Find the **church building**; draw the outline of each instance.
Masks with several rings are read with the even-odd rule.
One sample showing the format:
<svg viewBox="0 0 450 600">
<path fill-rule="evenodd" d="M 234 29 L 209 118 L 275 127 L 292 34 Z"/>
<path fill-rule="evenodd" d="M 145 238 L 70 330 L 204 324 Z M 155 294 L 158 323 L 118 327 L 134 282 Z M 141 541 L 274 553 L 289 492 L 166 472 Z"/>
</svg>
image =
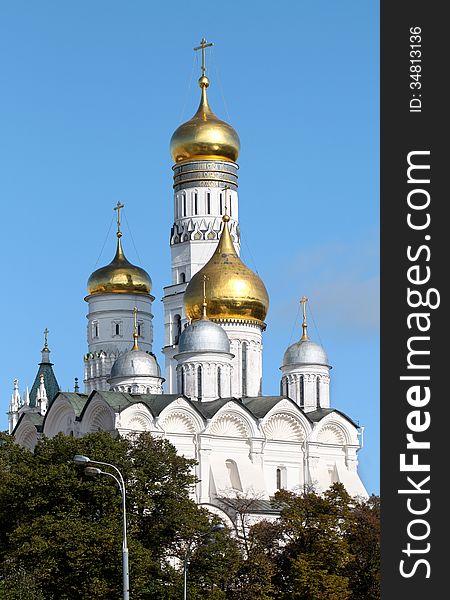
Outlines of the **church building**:
<svg viewBox="0 0 450 600">
<path fill-rule="evenodd" d="M 198 481 L 195 492 L 197 502 L 218 509 L 221 497 L 250 493 L 267 502 L 279 488 L 298 490 L 311 485 L 320 493 L 336 482 L 342 482 L 351 495 L 368 496 L 357 471 L 361 429 L 350 417 L 330 405 L 330 363 L 323 347 L 309 338 L 307 322 L 307 299 L 302 297 L 303 319 L 298 341 L 285 350 L 280 370 L 280 395 L 264 396 L 262 388 L 264 335 L 270 301 L 263 280 L 240 260 L 238 177 L 239 136 L 232 126 L 215 116 L 209 104 L 207 91 L 210 83 L 205 66 L 205 39 L 199 46 L 202 53 L 202 73 L 199 79 L 200 103 L 196 114 L 173 133 L 170 146 L 173 161 L 174 219 L 170 232 L 171 274 L 163 293 L 164 323 L 163 371 L 153 350 L 152 280 L 146 270 L 127 261 L 122 243 L 121 204 L 117 203 L 117 230 L 116 251 L 112 262 L 90 274 L 87 285 L 87 351 L 84 357 L 84 391 L 67 392 L 60 390 L 50 357 L 47 332 L 36 378 L 29 392 L 19 393 L 19 382 L 15 379 L 9 410 L 9 430 L 18 443 L 32 450 L 40 436 L 52 437 L 60 432 L 77 437 L 99 430 L 126 435 L 132 432 L 148 431 L 169 440 L 183 456 L 195 459 Z"/>
</svg>

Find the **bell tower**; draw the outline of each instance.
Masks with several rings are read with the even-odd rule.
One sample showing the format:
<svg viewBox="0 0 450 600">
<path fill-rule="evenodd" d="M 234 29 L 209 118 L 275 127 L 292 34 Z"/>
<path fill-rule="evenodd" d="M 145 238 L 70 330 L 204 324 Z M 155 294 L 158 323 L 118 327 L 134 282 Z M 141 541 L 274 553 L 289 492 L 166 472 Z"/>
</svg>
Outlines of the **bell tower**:
<svg viewBox="0 0 450 600">
<path fill-rule="evenodd" d="M 164 288 L 164 346 L 166 387 L 168 393 L 175 393 L 177 388 L 176 361 L 174 357 L 178 352 L 179 337 L 187 321 L 184 306 L 184 293 L 191 278 L 203 267 L 213 254 L 218 244 L 222 229 L 222 217 L 228 212 L 230 234 L 238 253 L 240 248 L 240 236 L 238 220 L 238 166 L 236 162 L 239 154 L 240 144 L 238 135 L 231 125 L 219 119 L 212 111 L 209 105 L 207 94 L 210 81 L 206 74 L 206 49 L 214 45 L 203 38 L 194 51 L 201 51 L 202 58 L 201 75 L 198 81 L 201 92 L 200 104 L 194 116 L 175 131 L 171 139 L 170 147 L 173 160 L 174 219 L 170 234 L 172 282 Z"/>
</svg>

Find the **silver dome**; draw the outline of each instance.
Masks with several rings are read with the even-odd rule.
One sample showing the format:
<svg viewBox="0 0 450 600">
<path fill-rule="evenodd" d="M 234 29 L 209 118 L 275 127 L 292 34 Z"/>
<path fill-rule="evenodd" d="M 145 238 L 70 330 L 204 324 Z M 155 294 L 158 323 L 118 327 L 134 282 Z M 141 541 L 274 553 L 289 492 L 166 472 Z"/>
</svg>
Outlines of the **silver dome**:
<svg viewBox="0 0 450 600">
<path fill-rule="evenodd" d="M 141 350 L 130 350 L 117 358 L 112 367 L 110 377 L 111 379 L 132 377 L 136 376 L 147 377 L 160 377 L 160 370 L 155 357 Z"/>
<path fill-rule="evenodd" d="M 225 331 L 221 326 L 206 319 L 200 319 L 193 322 L 184 329 L 180 336 L 179 343 L 179 352 L 213 352 L 230 353 L 230 343 L 227 335 Z"/>
<path fill-rule="evenodd" d="M 286 351 L 283 358 L 283 366 L 299 364 L 315 364 L 329 366 L 327 355 L 323 347 L 309 339 L 301 340 L 291 345 Z"/>
</svg>

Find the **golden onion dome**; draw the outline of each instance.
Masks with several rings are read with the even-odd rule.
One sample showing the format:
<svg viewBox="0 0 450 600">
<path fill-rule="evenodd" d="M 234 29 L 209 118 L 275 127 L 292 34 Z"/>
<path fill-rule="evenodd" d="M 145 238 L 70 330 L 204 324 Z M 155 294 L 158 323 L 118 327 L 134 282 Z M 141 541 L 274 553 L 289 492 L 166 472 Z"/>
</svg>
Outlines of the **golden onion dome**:
<svg viewBox="0 0 450 600">
<path fill-rule="evenodd" d="M 238 158 L 240 147 L 239 136 L 232 126 L 221 120 L 212 112 L 207 99 L 207 89 L 209 85 L 209 79 L 203 74 L 198 81 L 201 89 L 201 98 L 199 108 L 192 118 L 177 129 L 171 137 L 170 148 L 173 159 L 176 164 L 192 160 L 222 160 L 235 162 Z"/>
<path fill-rule="evenodd" d="M 235 320 L 252 321 L 263 324 L 268 311 L 269 300 L 266 288 L 261 278 L 247 267 L 241 260 L 237 254 L 231 238 L 228 226 L 229 216 L 225 215 L 223 229 L 219 243 L 213 255 L 206 265 L 193 276 L 187 287 L 184 299 L 186 316 L 193 321 L 202 318 L 202 311 L 204 300 L 204 284 L 206 280 L 208 304 L 208 317 L 212 320 Z"/>
<path fill-rule="evenodd" d="M 118 230 L 117 235 L 117 248 L 116 253 L 111 263 L 94 271 L 89 278 L 87 286 L 89 295 L 109 293 L 117 293 L 150 294 L 152 283 L 151 279 L 147 272 L 143 269 L 130 263 L 125 257 L 120 239 L 122 234 Z"/>
</svg>

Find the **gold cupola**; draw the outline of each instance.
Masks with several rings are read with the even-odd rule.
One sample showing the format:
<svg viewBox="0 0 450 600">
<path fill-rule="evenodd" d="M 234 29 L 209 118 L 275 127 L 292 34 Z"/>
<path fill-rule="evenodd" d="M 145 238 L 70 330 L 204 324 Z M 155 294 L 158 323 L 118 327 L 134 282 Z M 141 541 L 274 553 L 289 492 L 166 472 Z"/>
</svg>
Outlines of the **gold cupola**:
<svg viewBox="0 0 450 600">
<path fill-rule="evenodd" d="M 114 210 L 118 210 L 117 227 L 117 244 L 116 253 L 112 261 L 107 265 L 96 270 L 90 275 L 87 286 L 89 295 L 111 293 L 150 294 L 152 286 L 151 278 L 145 270 L 130 263 L 125 256 L 123 250 L 121 242 L 122 234 L 120 230 L 120 210 L 124 205 L 119 202 Z"/>
<path fill-rule="evenodd" d="M 237 254 L 228 228 L 229 215 L 224 215 L 223 220 L 223 228 L 219 243 L 211 259 L 193 276 L 186 289 L 184 299 L 186 316 L 191 320 L 201 319 L 203 314 L 204 293 L 203 286 L 205 281 L 208 288 L 208 319 L 215 321 L 253 321 L 263 326 L 268 311 L 269 300 L 266 288 L 261 278 L 247 267 L 241 260 Z"/>
<path fill-rule="evenodd" d="M 205 63 L 205 48 L 211 45 L 203 38 L 199 47 L 194 50 L 202 49 L 202 75 L 199 79 L 199 85 L 201 89 L 201 98 L 199 108 L 192 118 L 177 128 L 171 138 L 170 147 L 173 160 L 177 164 L 189 161 L 200 160 L 219 160 L 236 162 L 239 154 L 240 146 L 239 136 L 232 126 L 218 118 L 212 111 L 208 103 L 207 92 L 209 85 L 209 79 L 205 74 L 206 70 Z"/>
</svg>

